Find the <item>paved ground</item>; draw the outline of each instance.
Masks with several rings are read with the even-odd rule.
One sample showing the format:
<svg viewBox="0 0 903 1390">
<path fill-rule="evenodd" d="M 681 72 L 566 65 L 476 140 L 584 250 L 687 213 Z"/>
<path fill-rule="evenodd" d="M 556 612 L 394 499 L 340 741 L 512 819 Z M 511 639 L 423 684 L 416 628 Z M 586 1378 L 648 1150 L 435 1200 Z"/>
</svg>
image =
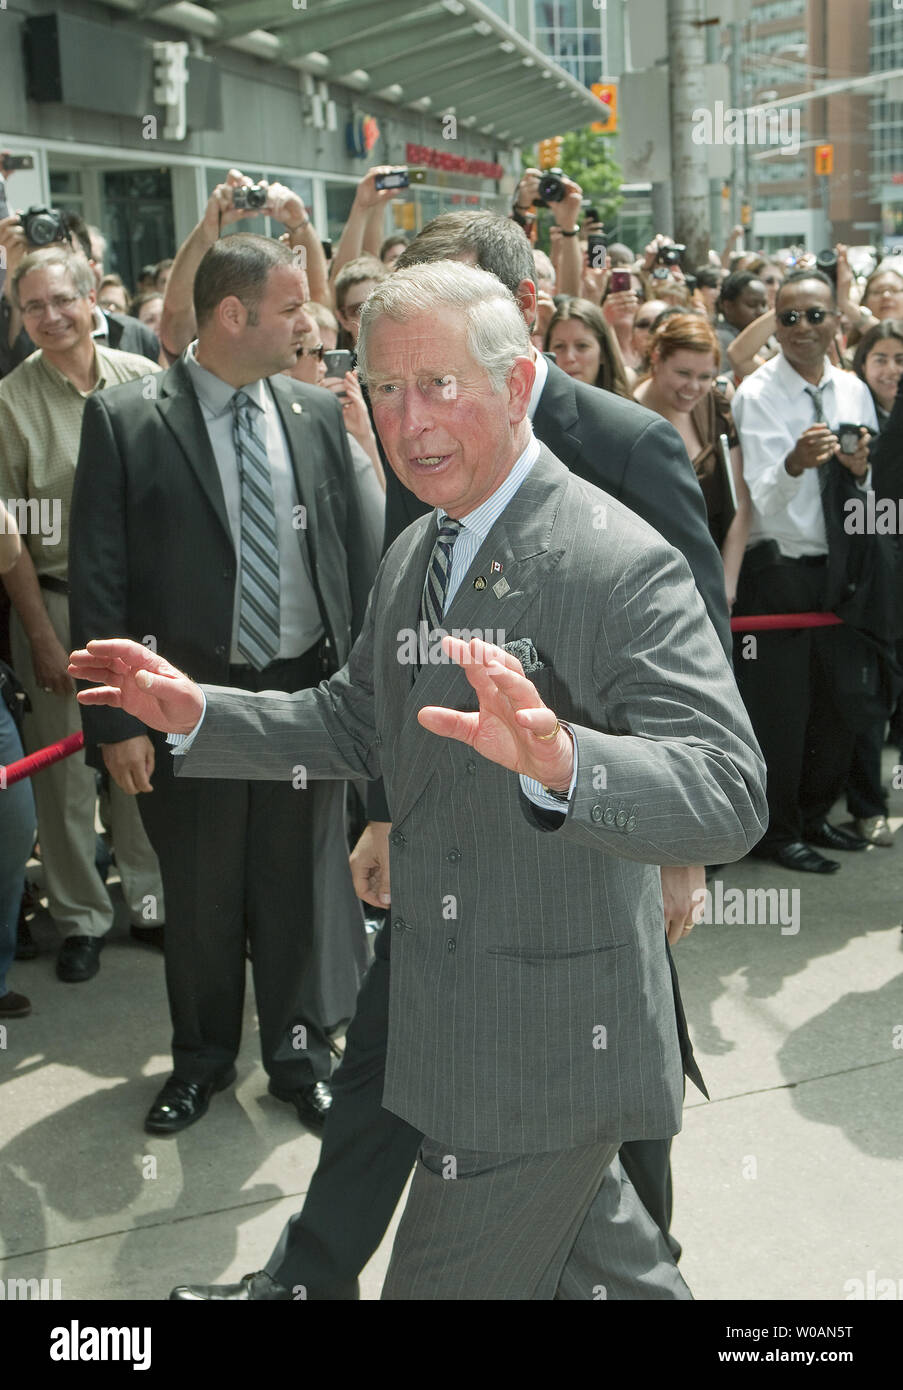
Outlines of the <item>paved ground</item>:
<svg viewBox="0 0 903 1390">
<path fill-rule="evenodd" d="M 747 861 L 717 874 L 725 886 L 799 891 L 783 900 L 785 923 L 797 907 L 799 931 L 771 924 L 700 926 L 678 950 L 678 966 L 696 1051 L 711 1092 L 710 1104 L 690 1088 L 683 1132 L 674 1144 L 675 1232 L 684 1244 L 682 1268 L 698 1299 L 841 1299 L 890 1279 L 903 1298 L 900 1206 L 903 1057 L 903 846 L 843 856 L 843 871 L 827 879 L 789 873 L 761 861 Z M 268 1096 L 258 1053 L 251 989 L 237 1087 L 214 1098 L 206 1119 L 174 1139 L 151 1138 L 142 1131 L 143 1114 L 169 1070 L 168 1027 L 161 955 L 132 943 L 122 925 L 113 928 L 95 980 L 68 986 L 55 979 L 53 924 L 38 919 L 34 933 L 46 950 L 35 962 L 16 963 L 10 984 L 33 999 L 32 1017 L 8 1024 L 0 1058 L 0 1278 L 57 1278 L 63 1299 L 160 1299 L 177 1282 L 228 1282 L 263 1264 L 286 1218 L 300 1206 L 318 1156 L 319 1141 L 301 1129 L 291 1109 Z M 391 1231 L 363 1276 L 363 1297 L 377 1299 L 391 1244 Z M 903 826 L 903 792 L 893 792 L 893 829 Z"/>
</svg>

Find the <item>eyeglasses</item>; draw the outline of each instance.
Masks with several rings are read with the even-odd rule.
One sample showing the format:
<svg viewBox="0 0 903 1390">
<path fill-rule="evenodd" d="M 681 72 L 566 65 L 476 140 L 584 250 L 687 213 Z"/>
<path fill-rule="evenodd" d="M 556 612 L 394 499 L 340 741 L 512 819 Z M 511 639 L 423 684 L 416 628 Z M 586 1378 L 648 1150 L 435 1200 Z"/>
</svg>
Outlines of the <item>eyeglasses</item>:
<svg viewBox="0 0 903 1390">
<path fill-rule="evenodd" d="M 635 329 L 650 330 L 655 322 L 655 318 L 643 320 L 636 319 L 634 326 Z"/>
<path fill-rule="evenodd" d="M 57 312 L 64 313 L 85 296 L 73 295 L 56 295 L 48 302 Z M 49 306 L 44 301 L 28 301 L 21 309 L 22 318 L 36 319 L 43 316 Z"/>
<path fill-rule="evenodd" d="M 325 349 L 323 344 L 320 343 L 311 348 L 299 348 L 299 356 L 308 356 L 315 357 L 317 360 L 322 361 Z"/>
<path fill-rule="evenodd" d="M 838 311 L 819 307 L 810 307 L 803 311 L 792 309 L 777 313 L 776 317 L 783 326 L 795 326 L 804 316 L 810 325 L 821 325 L 828 316 L 836 316 Z"/>
</svg>

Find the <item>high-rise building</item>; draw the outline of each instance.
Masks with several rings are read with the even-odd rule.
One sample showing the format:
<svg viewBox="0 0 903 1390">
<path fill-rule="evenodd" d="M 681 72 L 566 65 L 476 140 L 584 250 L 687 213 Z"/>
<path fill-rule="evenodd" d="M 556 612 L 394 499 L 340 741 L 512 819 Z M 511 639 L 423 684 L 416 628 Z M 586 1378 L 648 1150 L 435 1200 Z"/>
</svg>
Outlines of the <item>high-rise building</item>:
<svg viewBox="0 0 903 1390">
<path fill-rule="evenodd" d="M 880 232 L 875 237 L 893 245 L 903 245 L 903 99 L 897 83 L 898 92 L 884 93 L 870 97 L 868 119 L 870 143 L 870 193 L 878 212 Z M 890 0 L 871 0 L 868 34 L 869 42 L 869 71 L 873 73 L 903 69 L 903 11 Z"/>
</svg>

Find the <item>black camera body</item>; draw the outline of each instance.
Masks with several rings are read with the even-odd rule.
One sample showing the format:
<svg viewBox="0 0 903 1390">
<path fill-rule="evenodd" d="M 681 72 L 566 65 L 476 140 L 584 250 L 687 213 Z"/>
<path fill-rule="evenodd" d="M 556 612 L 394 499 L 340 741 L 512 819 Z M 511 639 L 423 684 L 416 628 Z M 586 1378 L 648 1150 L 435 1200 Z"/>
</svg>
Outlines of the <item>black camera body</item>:
<svg viewBox="0 0 903 1390">
<path fill-rule="evenodd" d="M 839 451 L 846 455 L 852 455 L 856 453 L 859 446 L 861 435 L 861 429 L 866 427 L 853 423 L 839 423 L 836 433 L 839 441 Z"/>
<path fill-rule="evenodd" d="M 31 206 L 19 219 L 27 242 L 33 247 L 42 248 L 57 242 L 68 243 L 69 236 L 64 214 L 55 209 L 41 206 Z"/>
<path fill-rule="evenodd" d="M 836 289 L 837 285 L 838 254 L 834 249 L 825 249 L 817 253 L 816 260 L 816 268 L 827 275 Z"/>
<path fill-rule="evenodd" d="M 555 203 L 563 201 L 566 196 L 566 192 L 563 181 L 563 171 L 559 168 L 553 168 L 544 172 L 540 177 L 538 194 L 533 201 L 533 206 L 548 207 Z"/>
<path fill-rule="evenodd" d="M 264 208 L 268 200 L 268 187 L 262 183 L 254 185 L 236 188 L 232 192 L 232 203 L 234 208 L 258 210 Z"/>
<path fill-rule="evenodd" d="M 656 259 L 660 265 L 667 266 L 672 266 L 680 263 L 681 258 L 686 251 L 686 246 L 681 244 L 672 244 L 661 247 L 657 253 Z"/>
</svg>

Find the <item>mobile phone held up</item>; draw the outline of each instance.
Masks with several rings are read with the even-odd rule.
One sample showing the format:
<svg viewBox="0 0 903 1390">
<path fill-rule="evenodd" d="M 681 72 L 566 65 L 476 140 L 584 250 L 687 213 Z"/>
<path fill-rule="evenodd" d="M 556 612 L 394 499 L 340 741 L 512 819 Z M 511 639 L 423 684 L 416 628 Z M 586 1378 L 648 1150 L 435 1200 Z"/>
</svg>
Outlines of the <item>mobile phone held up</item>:
<svg viewBox="0 0 903 1390">
<path fill-rule="evenodd" d="M 610 272 L 609 286 L 611 293 L 626 292 L 632 290 L 632 283 L 630 271 L 626 269 L 615 269 Z"/>
<path fill-rule="evenodd" d="M 426 177 L 425 170 L 401 167 L 386 174 L 377 175 L 374 181 L 374 188 L 379 191 L 404 188 L 408 187 L 411 183 L 424 183 Z"/>
<path fill-rule="evenodd" d="M 324 352 L 323 356 L 327 377 L 334 378 L 341 378 L 352 369 L 352 353 L 347 350 L 332 350 Z"/>
</svg>

